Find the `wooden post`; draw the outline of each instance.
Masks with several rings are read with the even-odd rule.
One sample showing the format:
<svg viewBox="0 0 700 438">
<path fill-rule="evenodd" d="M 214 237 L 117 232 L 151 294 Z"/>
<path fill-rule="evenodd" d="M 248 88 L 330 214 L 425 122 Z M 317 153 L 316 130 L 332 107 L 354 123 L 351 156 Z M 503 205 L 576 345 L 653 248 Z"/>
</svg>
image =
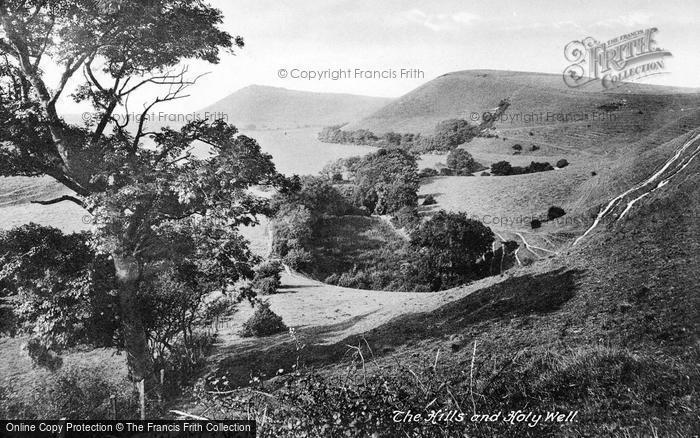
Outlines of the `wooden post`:
<svg viewBox="0 0 700 438">
<path fill-rule="evenodd" d="M 117 418 L 117 407 L 116 396 L 114 395 L 110 395 L 110 418 L 114 420 L 118 419 Z"/>
<path fill-rule="evenodd" d="M 145 380 L 143 379 L 137 383 L 137 385 L 139 393 L 140 415 L 141 420 L 145 420 L 146 418 L 145 395 Z"/>
<path fill-rule="evenodd" d="M 158 399 L 159 403 L 163 403 L 162 402 L 164 379 L 164 375 L 165 371 L 164 369 L 160 369 L 160 387 L 158 393 Z"/>
</svg>

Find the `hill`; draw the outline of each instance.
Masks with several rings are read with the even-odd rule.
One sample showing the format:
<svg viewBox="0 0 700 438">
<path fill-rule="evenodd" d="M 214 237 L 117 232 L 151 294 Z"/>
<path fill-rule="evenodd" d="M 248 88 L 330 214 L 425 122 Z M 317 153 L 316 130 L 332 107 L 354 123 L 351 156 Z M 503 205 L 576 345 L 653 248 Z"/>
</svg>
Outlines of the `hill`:
<svg viewBox="0 0 700 438">
<path fill-rule="evenodd" d="M 630 83 L 606 92 L 599 84 L 592 83 L 580 89 L 572 89 L 564 84 L 561 75 L 540 73 L 485 70 L 469 70 L 444 74 L 386 105 L 372 114 L 349 125 L 344 129 L 351 130 L 364 128 L 378 134 L 389 131 L 431 134 L 438 121 L 453 118 L 464 118 L 474 123 L 480 120 L 471 118 L 473 112 L 478 115 L 497 106 L 501 99 L 511 98 L 511 107 L 507 110 L 508 123 L 496 122 L 496 128 L 520 127 L 524 126 L 558 124 L 558 120 L 547 120 L 547 113 L 556 114 L 605 112 L 600 106 L 617 102 L 622 99 L 633 99 L 639 103 L 661 104 L 667 108 L 678 108 L 698 102 L 698 90 Z M 538 120 L 540 113 L 543 120 Z"/>
<path fill-rule="evenodd" d="M 308 126 L 323 126 L 344 123 L 361 118 L 377 110 L 392 100 L 388 98 L 373 97 L 345 94 L 308 92 L 267 86 L 251 85 L 235 92 L 199 111 L 201 113 L 208 112 L 228 114 L 228 122 L 244 128 L 254 125 L 257 129 L 278 128 L 292 128 Z"/>
</svg>

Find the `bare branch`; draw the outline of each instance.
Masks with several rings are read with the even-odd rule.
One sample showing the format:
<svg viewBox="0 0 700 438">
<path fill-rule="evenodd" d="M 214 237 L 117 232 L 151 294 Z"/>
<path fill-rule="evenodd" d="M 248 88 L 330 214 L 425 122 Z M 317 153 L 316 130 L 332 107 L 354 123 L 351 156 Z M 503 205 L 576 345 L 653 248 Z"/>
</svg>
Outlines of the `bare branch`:
<svg viewBox="0 0 700 438">
<path fill-rule="evenodd" d="M 61 197 L 49 200 L 43 201 L 30 201 L 34 204 L 46 205 L 50 205 L 58 203 L 65 201 L 69 201 L 74 203 L 78 205 L 83 208 L 87 208 L 83 201 L 79 200 L 79 199 L 69 195 L 63 195 Z"/>
</svg>

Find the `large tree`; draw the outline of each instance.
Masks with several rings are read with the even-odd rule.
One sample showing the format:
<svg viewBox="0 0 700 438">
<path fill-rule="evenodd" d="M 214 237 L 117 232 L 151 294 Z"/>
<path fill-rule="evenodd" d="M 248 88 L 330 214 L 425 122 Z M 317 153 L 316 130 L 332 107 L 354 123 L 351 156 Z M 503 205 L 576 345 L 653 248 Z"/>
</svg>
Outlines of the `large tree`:
<svg viewBox="0 0 700 438">
<path fill-rule="evenodd" d="M 39 201 L 48 207 L 59 202 L 74 202 L 95 216 L 95 233 L 101 250 L 108 254 L 115 269 L 125 348 L 133 380 L 152 379 L 152 366 L 137 296 L 146 271 L 172 252 L 173 232 L 181 221 L 208 242 L 208 250 L 221 257 L 210 273 L 218 278 L 237 269 L 237 262 L 229 257 L 227 233 L 242 223 L 254 222 L 255 214 L 265 210 L 265 203 L 249 194 L 250 185 L 275 182 L 277 176 L 269 155 L 262 153 L 256 141 L 238 134 L 236 128 L 220 121 L 195 121 L 177 130 L 165 128 L 157 132 L 148 131 L 147 118 L 154 105 L 184 97 L 183 91 L 193 83 L 182 63 L 186 58 L 218 63 L 221 52 L 244 46 L 242 39 L 221 31 L 222 15 L 218 10 L 199 0 L 72 0 L 0 0 L 0 176 L 31 176 L 48 175 L 72 191 L 70 195 Z M 71 93 L 74 100 L 91 102 L 97 116 L 94 123 L 78 126 L 67 123 L 56 108 L 75 79 L 83 82 Z M 131 96 L 153 86 L 165 87 L 160 96 L 148 104 L 134 120 L 129 117 L 128 103 Z M 189 152 L 195 144 L 206 145 L 211 153 L 201 158 Z M 51 65 L 62 69 L 56 83 L 49 83 Z"/>
</svg>

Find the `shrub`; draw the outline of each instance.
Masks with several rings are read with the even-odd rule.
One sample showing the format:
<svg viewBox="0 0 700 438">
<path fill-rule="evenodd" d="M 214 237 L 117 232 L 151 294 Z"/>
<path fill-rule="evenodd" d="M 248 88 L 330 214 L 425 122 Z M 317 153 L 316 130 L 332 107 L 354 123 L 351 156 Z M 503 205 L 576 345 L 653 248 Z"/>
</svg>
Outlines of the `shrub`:
<svg viewBox="0 0 700 438">
<path fill-rule="evenodd" d="M 591 173 L 592 176 L 596 176 L 597 174 L 597 172 L 593 171 Z"/>
<path fill-rule="evenodd" d="M 454 173 L 455 172 L 451 169 L 446 167 L 440 169 L 440 174 L 443 176 L 452 176 Z"/>
<path fill-rule="evenodd" d="M 553 170 L 554 169 L 549 162 L 536 162 L 532 161 L 530 165 L 525 168 L 525 173 L 533 173 Z"/>
<path fill-rule="evenodd" d="M 255 269 L 255 278 L 274 278 L 278 280 L 280 279 L 280 274 L 282 267 L 279 261 L 267 261 L 258 265 Z"/>
<path fill-rule="evenodd" d="M 536 151 L 540 149 L 540 147 L 538 146 L 533 144 L 531 147 L 531 151 Z"/>
<path fill-rule="evenodd" d="M 476 277 L 475 267 L 478 260 L 491 250 L 491 244 L 495 238 L 493 232 L 481 222 L 469 219 L 466 213 L 449 213 L 445 211 L 440 211 L 429 220 L 425 222 L 411 234 L 410 247 L 414 252 L 411 269 L 414 283 L 430 285 L 431 290 L 436 291 L 463 283 Z"/>
<path fill-rule="evenodd" d="M 280 285 L 280 281 L 274 278 L 270 277 L 260 278 L 253 282 L 253 288 L 259 293 L 263 295 L 268 295 L 276 293 Z"/>
<path fill-rule="evenodd" d="M 492 164 L 491 168 L 491 172 L 493 175 L 502 176 L 511 175 L 513 169 L 510 163 L 506 161 L 500 161 Z"/>
<path fill-rule="evenodd" d="M 426 206 L 431 205 L 437 204 L 437 202 L 433 195 L 430 194 L 425 197 L 422 205 Z"/>
<path fill-rule="evenodd" d="M 563 168 L 569 165 L 569 162 L 565 159 L 559 159 L 561 160 L 557 161 L 556 166 L 558 168 Z"/>
<path fill-rule="evenodd" d="M 476 162 L 470 153 L 463 149 L 454 149 L 449 154 L 446 161 L 448 167 L 454 170 L 455 174 L 462 175 L 470 174 L 484 168 L 482 165 Z"/>
<path fill-rule="evenodd" d="M 40 376 L 40 381 L 34 382 L 41 391 L 28 391 L 24 388 L 12 388 L 8 385 L 9 390 L 4 393 L 0 390 L 0 418 L 19 418 L 27 420 L 45 418 L 72 418 L 88 420 L 109 418 L 109 397 L 115 394 L 117 401 L 117 418 L 132 418 L 136 412 L 127 412 L 126 406 L 137 406 L 132 383 L 111 378 L 107 369 L 82 366 L 66 366 L 61 371 Z"/>
<path fill-rule="evenodd" d="M 490 176 L 492 175 L 488 172 L 483 172 L 482 171 L 481 176 Z"/>
<path fill-rule="evenodd" d="M 523 149 L 521 145 L 520 144 L 516 144 L 512 146 L 512 149 L 516 151 L 521 151 Z"/>
<path fill-rule="evenodd" d="M 420 225 L 421 221 L 421 217 L 419 214 L 417 209 L 413 207 L 404 207 L 396 213 L 392 219 L 392 221 L 397 228 L 405 228 L 409 231 Z"/>
<path fill-rule="evenodd" d="M 300 248 L 293 248 L 287 253 L 283 259 L 284 263 L 292 269 L 297 270 L 304 270 L 308 264 L 312 261 L 312 256 L 310 252 L 304 249 Z"/>
<path fill-rule="evenodd" d="M 167 354 L 156 359 L 154 365 L 156 369 L 164 369 L 170 391 L 177 392 L 181 390 L 181 385 L 185 385 L 191 383 L 199 374 L 207 363 L 207 359 L 214 345 L 215 335 L 210 334 L 202 331 L 195 331 L 185 339 L 181 337 L 173 344 Z"/>
<path fill-rule="evenodd" d="M 281 317 L 273 312 L 270 308 L 270 304 L 266 301 L 262 301 L 257 303 L 256 309 L 253 315 L 243 325 L 240 335 L 244 337 L 257 337 L 268 336 L 283 332 L 287 330 L 286 326 L 283 322 Z"/>
<path fill-rule="evenodd" d="M 530 223 L 532 229 L 537 229 L 541 227 L 542 226 L 542 222 L 538 219 L 533 219 Z"/>
<path fill-rule="evenodd" d="M 427 178 L 436 176 L 440 173 L 435 169 L 431 168 L 423 168 L 418 174 L 419 178 Z"/>
<path fill-rule="evenodd" d="M 553 220 L 563 216 L 566 214 L 565 210 L 560 207 L 555 206 L 551 206 L 548 210 L 547 217 L 548 215 L 548 220 Z"/>
</svg>

